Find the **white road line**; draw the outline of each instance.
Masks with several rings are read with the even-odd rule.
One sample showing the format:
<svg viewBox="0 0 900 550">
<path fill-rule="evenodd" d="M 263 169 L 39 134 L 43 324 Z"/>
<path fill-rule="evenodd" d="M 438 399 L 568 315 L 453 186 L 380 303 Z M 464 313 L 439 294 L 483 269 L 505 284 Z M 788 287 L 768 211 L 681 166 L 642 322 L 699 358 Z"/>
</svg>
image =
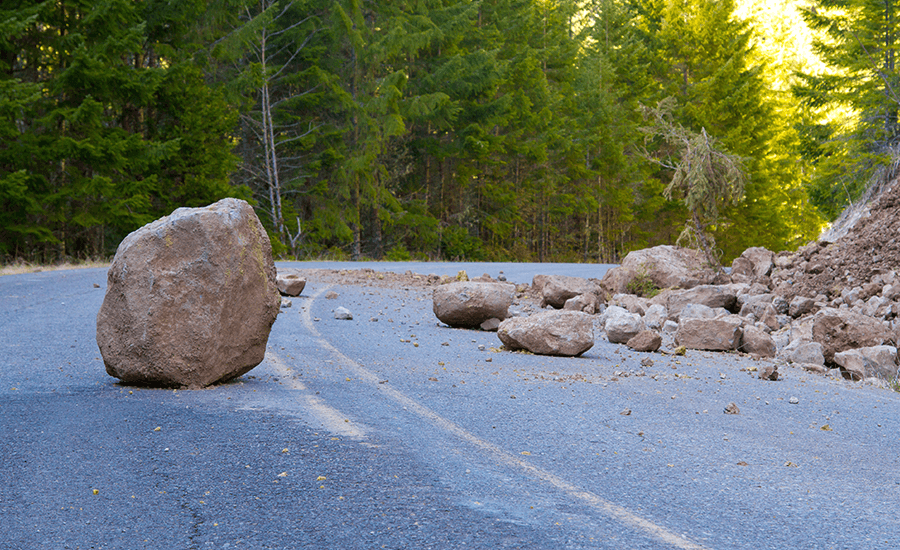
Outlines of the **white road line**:
<svg viewBox="0 0 900 550">
<path fill-rule="evenodd" d="M 304 408 L 308 415 L 315 419 L 315 423 L 320 425 L 323 429 L 341 436 L 358 439 L 364 439 L 365 431 L 362 426 L 352 421 L 338 410 L 330 406 L 310 392 L 302 382 L 293 378 L 292 370 L 270 348 L 266 354 L 266 360 L 279 375 L 281 381 L 291 389 L 299 392 L 296 403 Z"/>
<path fill-rule="evenodd" d="M 399 391 L 384 384 L 379 384 L 378 377 L 345 355 L 321 336 L 315 328 L 311 318 L 311 308 L 316 298 L 330 287 L 324 287 L 315 292 L 301 314 L 304 324 L 320 345 L 331 352 L 343 366 L 353 370 L 356 374 L 357 378 L 372 385 L 390 399 L 405 407 L 408 411 L 418 415 L 440 428 L 484 451 L 497 462 L 521 470 L 622 523 L 676 548 L 688 550 L 707 550 L 706 548 L 683 537 L 589 491 L 584 490 L 556 475 L 533 465 L 496 445 L 478 437 L 451 421 L 446 419 Z"/>
</svg>

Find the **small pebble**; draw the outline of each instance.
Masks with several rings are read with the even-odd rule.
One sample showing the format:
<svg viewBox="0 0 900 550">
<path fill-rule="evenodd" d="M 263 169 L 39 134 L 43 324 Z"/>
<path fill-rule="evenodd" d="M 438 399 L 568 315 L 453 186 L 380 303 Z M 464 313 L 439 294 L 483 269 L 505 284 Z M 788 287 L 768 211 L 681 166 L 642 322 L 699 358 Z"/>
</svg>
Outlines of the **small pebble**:
<svg viewBox="0 0 900 550">
<path fill-rule="evenodd" d="M 797 404 L 799 403 L 799 399 L 797 397 L 793 396 L 791 398 L 790 396 L 789 403 L 792 404 Z"/>
</svg>

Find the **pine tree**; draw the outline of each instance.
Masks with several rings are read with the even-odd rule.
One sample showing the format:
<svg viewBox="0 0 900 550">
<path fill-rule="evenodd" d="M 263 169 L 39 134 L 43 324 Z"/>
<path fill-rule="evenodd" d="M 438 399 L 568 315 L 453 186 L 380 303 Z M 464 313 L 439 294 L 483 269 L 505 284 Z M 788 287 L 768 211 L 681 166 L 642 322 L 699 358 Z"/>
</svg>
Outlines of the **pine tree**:
<svg viewBox="0 0 900 550">
<path fill-rule="evenodd" d="M 849 201 L 856 199 L 865 187 L 873 170 L 888 165 L 895 155 L 900 136 L 897 114 L 900 106 L 900 78 L 897 73 L 896 53 L 900 22 L 897 11 L 900 6 L 892 0 L 873 2 L 866 0 L 814 0 L 802 14 L 809 26 L 821 35 L 814 43 L 816 52 L 830 69 L 822 74 L 805 73 L 801 84 L 795 87 L 795 92 L 807 109 L 805 132 L 807 157 L 817 169 L 810 193 L 815 203 L 827 217 L 834 218 Z M 845 113 L 843 120 L 830 113 Z"/>
</svg>

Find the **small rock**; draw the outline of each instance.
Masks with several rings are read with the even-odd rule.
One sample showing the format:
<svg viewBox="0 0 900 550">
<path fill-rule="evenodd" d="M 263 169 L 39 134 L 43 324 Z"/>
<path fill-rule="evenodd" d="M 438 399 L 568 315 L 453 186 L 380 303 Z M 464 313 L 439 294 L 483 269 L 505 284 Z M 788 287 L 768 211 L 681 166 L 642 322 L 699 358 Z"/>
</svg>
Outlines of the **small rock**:
<svg viewBox="0 0 900 550">
<path fill-rule="evenodd" d="M 352 320 L 353 316 L 351 312 L 347 309 L 343 307 L 339 307 L 334 310 L 334 318 L 338 320 Z"/>
<path fill-rule="evenodd" d="M 480 329 L 483 331 L 495 332 L 498 330 L 501 320 L 495 317 L 488 319 L 480 324 Z"/>
<path fill-rule="evenodd" d="M 485 351 L 486 348 L 485 347 L 483 344 L 480 344 L 477 346 L 479 351 Z"/>
<path fill-rule="evenodd" d="M 302 292 L 307 282 L 305 278 L 293 273 L 289 273 L 283 274 L 279 273 L 276 277 L 276 285 L 281 295 L 286 296 L 299 296 Z"/>
<path fill-rule="evenodd" d="M 339 296 L 337 292 L 333 291 L 330 291 L 326 293 L 325 298 L 328 299 L 335 299 Z"/>
<path fill-rule="evenodd" d="M 646 367 L 652 367 L 654 363 L 652 359 L 648 358 L 645 358 L 641 360 L 641 366 Z"/>
<path fill-rule="evenodd" d="M 96 283 L 94 283 L 93 286 L 93 288 L 100 288 L 100 285 Z"/>
<path fill-rule="evenodd" d="M 627 408 L 625 409 L 624 409 L 618 414 L 628 416 L 626 415 L 631 415 L 632 410 Z"/>
<path fill-rule="evenodd" d="M 792 404 L 797 404 L 799 403 L 799 399 L 797 397 L 793 396 L 791 398 L 790 396 L 789 403 Z"/>
<path fill-rule="evenodd" d="M 724 409 L 724 413 L 727 414 L 739 414 L 740 412 L 738 407 L 734 402 L 730 402 Z"/>
<path fill-rule="evenodd" d="M 777 381 L 779 376 L 777 365 L 768 365 L 761 368 L 758 375 L 759 379 L 771 381 Z"/>
<path fill-rule="evenodd" d="M 288 308 L 292 307 L 292 301 L 290 300 L 282 299 L 281 302 L 281 308 Z"/>
</svg>

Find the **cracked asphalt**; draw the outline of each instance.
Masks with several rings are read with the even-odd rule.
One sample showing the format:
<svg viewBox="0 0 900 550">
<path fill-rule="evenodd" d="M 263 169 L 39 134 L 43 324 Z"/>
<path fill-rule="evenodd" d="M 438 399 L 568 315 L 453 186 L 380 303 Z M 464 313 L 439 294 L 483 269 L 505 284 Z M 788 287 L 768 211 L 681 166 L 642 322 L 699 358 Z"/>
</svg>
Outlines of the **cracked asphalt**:
<svg viewBox="0 0 900 550">
<path fill-rule="evenodd" d="M 502 351 L 494 333 L 447 328 L 433 317 L 428 290 L 335 285 L 316 280 L 280 314 L 272 330 L 266 361 L 248 374 L 228 384 L 196 391 L 123 387 L 105 373 L 95 341 L 95 321 L 106 286 L 105 269 L 0 276 L 0 548 L 799 548 L 896 548 L 900 522 L 895 509 L 900 497 L 900 393 L 812 375 L 783 365 L 783 381 L 760 381 L 753 370 L 765 364 L 742 356 L 688 351 L 686 356 L 634 353 L 597 335 L 595 347 L 579 358 L 554 358 Z M 513 264 L 320 264 L 279 263 L 279 267 L 356 267 L 448 275 L 465 268 L 471 275 L 504 273 L 512 282 L 529 282 L 536 272 L 600 277 L 596 266 Z M 334 320 L 332 311 L 342 305 L 355 315 L 351 321 Z M 740 414 L 723 413 L 732 401 Z"/>
</svg>

